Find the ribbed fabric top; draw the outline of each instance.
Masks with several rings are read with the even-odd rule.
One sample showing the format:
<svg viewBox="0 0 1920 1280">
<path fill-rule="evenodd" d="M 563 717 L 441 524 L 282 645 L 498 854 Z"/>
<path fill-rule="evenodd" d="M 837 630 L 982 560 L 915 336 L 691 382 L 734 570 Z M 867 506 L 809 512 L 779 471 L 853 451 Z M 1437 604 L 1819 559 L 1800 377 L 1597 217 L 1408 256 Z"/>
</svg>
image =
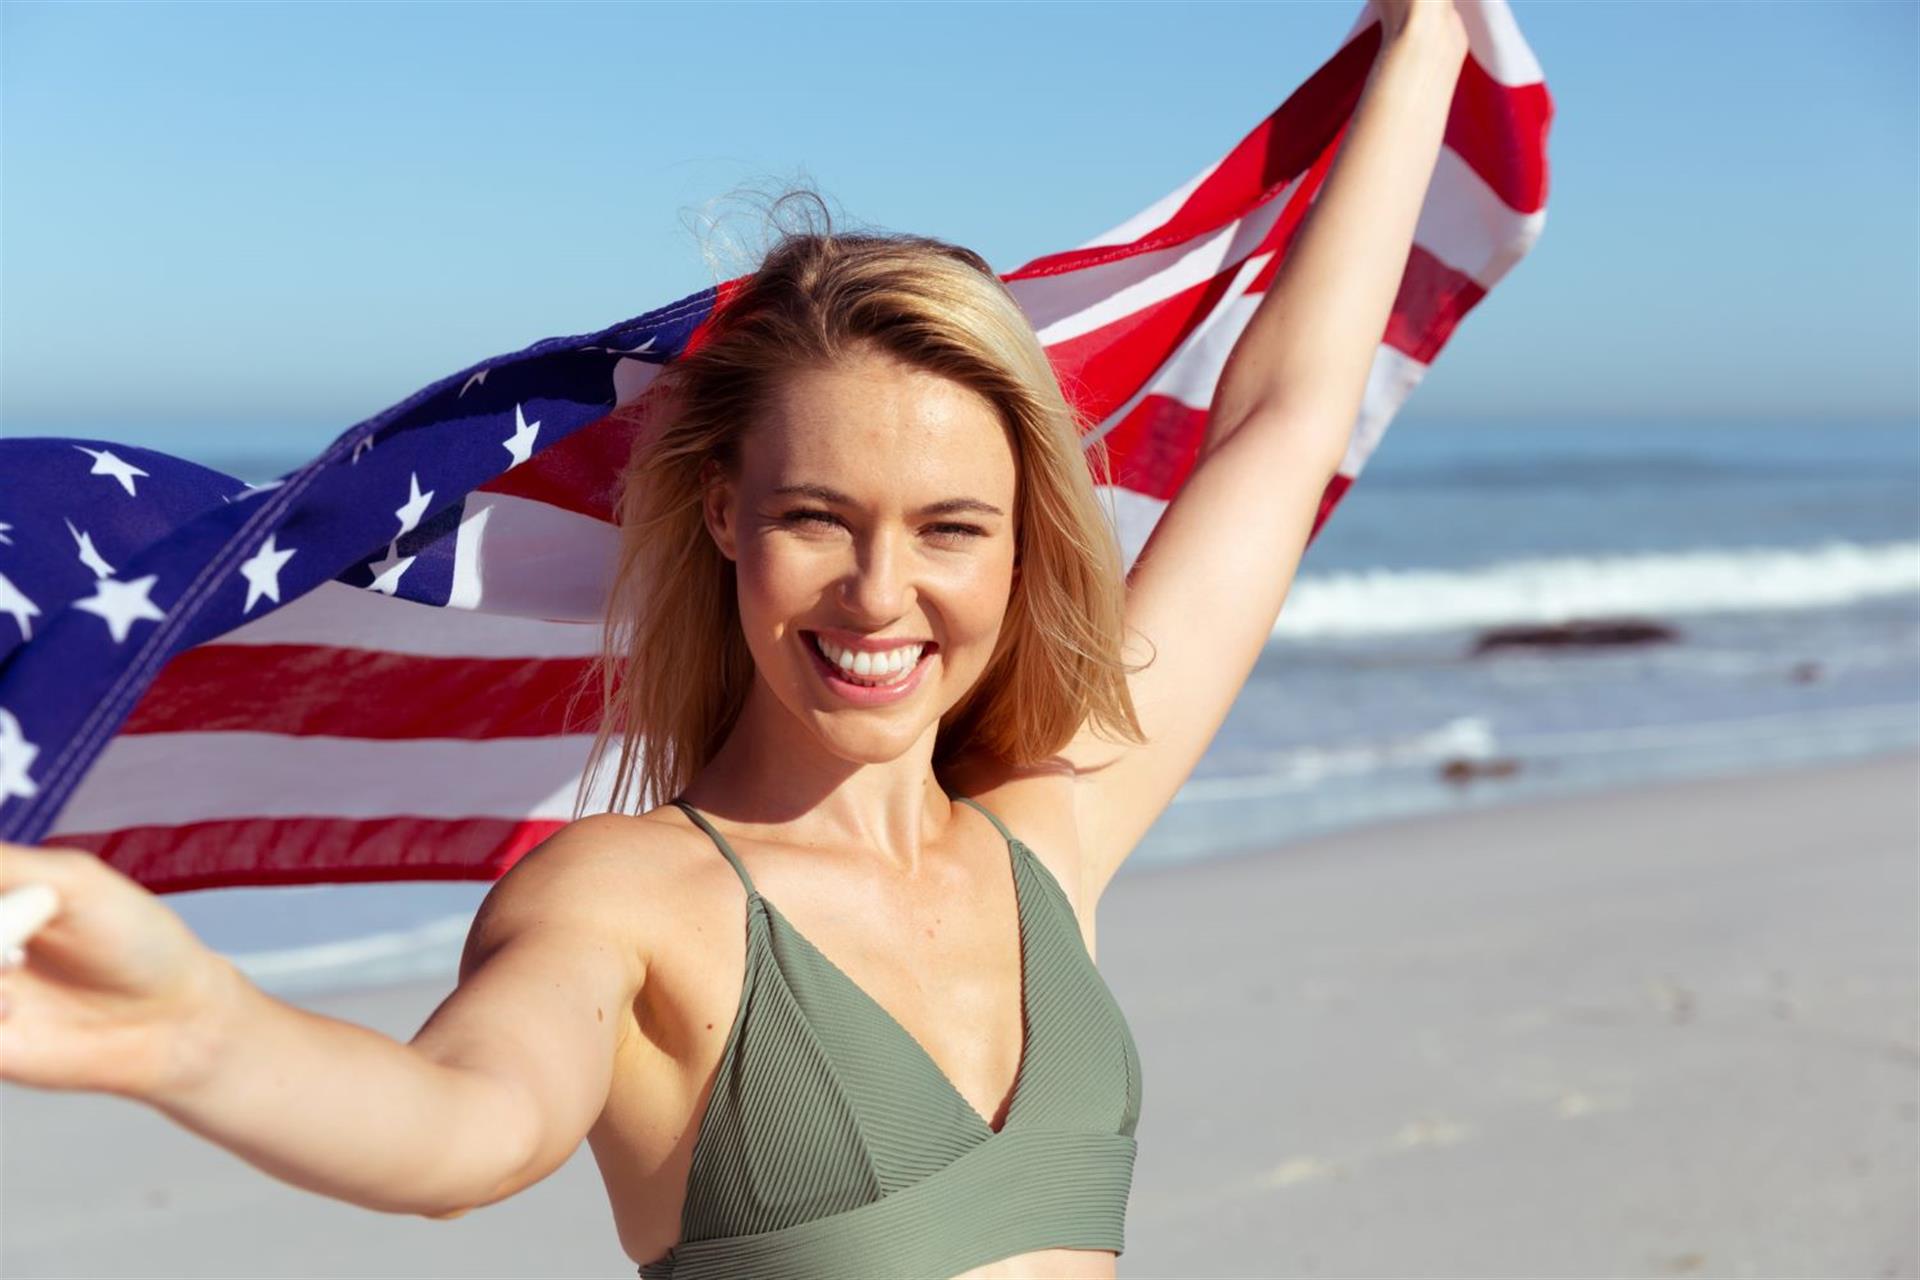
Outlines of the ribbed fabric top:
<svg viewBox="0 0 1920 1280">
<path fill-rule="evenodd" d="M 695 1140 L 678 1245 L 638 1270 L 643 1280 L 820 1280 L 828 1276 L 949 1277 L 990 1261 L 1041 1248 L 1123 1249 L 1141 1095 L 1139 1054 L 1123 1014 L 1087 951 L 1069 900 L 1046 866 L 982 804 L 960 797 L 992 822 L 1008 844 L 1020 917 L 1024 1048 L 1005 1122 L 997 1131 L 976 1111 L 911 1034 L 763 898 L 724 837 L 693 806 L 674 800 L 714 841 L 747 888 L 746 967 L 740 1002 Z"/>
</svg>

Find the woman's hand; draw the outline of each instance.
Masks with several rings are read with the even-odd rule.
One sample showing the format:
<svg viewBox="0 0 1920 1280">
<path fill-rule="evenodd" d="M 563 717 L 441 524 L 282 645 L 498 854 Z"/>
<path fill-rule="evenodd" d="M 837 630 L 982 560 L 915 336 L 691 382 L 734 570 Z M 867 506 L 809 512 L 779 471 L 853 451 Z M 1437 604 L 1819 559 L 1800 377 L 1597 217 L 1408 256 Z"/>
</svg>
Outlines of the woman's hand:
<svg viewBox="0 0 1920 1280">
<path fill-rule="evenodd" d="M 1460 57 L 1464 57 L 1469 45 L 1464 22 L 1456 6 L 1460 2 L 1471 3 L 1475 0 L 1373 0 L 1374 7 L 1379 12 L 1382 26 L 1382 51 L 1409 32 L 1439 41 L 1449 49 L 1457 48 Z"/>
<path fill-rule="evenodd" d="M 82 850 L 30 847 L 0 842 L 0 952 L 17 944 L 25 953 L 0 959 L 0 1080 L 49 1089 L 99 1091 L 146 1098 L 185 1070 L 196 1032 L 211 1018 L 222 995 L 221 974 L 232 966 L 201 942 L 159 898 L 97 856 Z"/>
</svg>

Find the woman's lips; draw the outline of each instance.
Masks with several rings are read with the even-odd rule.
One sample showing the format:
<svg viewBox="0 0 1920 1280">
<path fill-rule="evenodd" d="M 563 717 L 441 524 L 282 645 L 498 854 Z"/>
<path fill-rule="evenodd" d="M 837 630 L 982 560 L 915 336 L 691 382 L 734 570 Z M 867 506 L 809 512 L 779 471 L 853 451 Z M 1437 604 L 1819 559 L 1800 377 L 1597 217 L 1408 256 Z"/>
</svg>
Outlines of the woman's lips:
<svg viewBox="0 0 1920 1280">
<path fill-rule="evenodd" d="M 801 631 L 800 635 L 815 670 L 826 687 L 844 701 L 863 706 L 882 705 L 898 701 L 908 696 L 922 680 L 938 646 L 931 643 L 925 645 L 912 670 L 896 683 L 884 685 L 861 684 L 844 677 L 838 666 L 830 661 L 819 648 L 813 631 Z"/>
</svg>

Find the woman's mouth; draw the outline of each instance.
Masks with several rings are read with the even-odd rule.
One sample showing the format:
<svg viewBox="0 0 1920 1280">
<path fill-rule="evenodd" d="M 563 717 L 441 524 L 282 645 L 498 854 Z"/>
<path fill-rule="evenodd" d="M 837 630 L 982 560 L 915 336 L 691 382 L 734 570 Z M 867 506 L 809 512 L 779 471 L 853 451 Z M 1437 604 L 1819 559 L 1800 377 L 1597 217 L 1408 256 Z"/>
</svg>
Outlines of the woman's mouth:
<svg viewBox="0 0 1920 1280">
<path fill-rule="evenodd" d="M 906 645 L 878 654 L 851 653 L 813 631 L 801 631 L 802 640 L 824 685 L 841 699 L 860 705 L 875 705 L 898 701 L 911 693 L 921 680 L 937 646 L 931 643 Z"/>
</svg>

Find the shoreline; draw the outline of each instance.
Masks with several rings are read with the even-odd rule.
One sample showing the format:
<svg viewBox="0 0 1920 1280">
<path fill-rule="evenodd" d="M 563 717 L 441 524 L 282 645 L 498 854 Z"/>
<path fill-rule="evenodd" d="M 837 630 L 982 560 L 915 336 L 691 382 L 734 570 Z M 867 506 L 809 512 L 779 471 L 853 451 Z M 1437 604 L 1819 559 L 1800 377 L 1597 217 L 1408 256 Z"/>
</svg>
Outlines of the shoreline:
<svg viewBox="0 0 1920 1280">
<path fill-rule="evenodd" d="M 1142 1052 L 1144 1101 L 1121 1275 L 1920 1275 L 1920 1033 L 1916 974 L 1920 753 L 1906 751 L 1852 760 L 1656 782 L 1383 820 L 1262 850 L 1118 875 L 1099 912 L 1099 961 Z M 371 1212 L 282 1184 L 146 1109 L 117 1099 L 0 1086 L 0 1271 L 9 1276 L 630 1276 L 589 1149 L 520 1196 L 446 1223 Z M 417 981 L 292 997 L 291 1002 L 407 1040 L 451 987 Z"/>
</svg>

